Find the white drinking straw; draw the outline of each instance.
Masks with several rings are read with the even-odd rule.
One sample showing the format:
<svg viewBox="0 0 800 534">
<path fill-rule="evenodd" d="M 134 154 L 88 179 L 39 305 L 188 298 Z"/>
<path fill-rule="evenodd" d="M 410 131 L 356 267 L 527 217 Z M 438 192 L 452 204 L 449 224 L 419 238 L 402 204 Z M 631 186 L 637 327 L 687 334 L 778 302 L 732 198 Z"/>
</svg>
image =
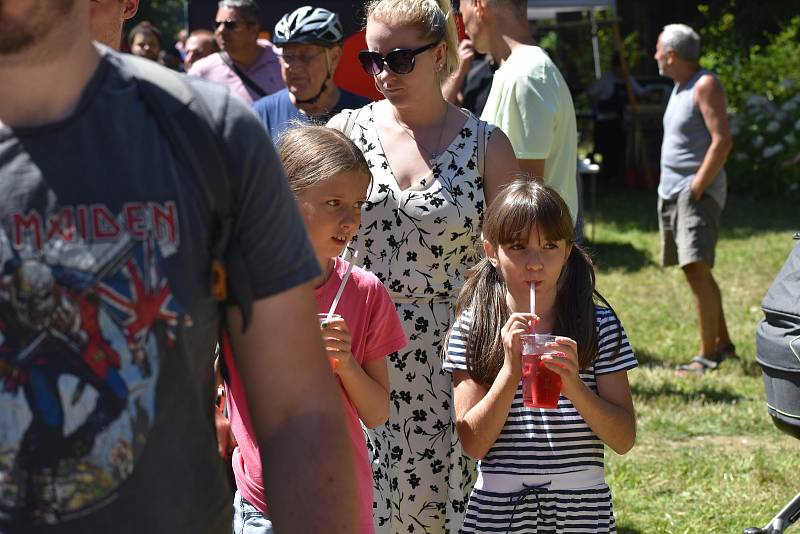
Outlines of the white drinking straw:
<svg viewBox="0 0 800 534">
<path fill-rule="evenodd" d="M 535 315 L 536 302 L 535 291 L 535 283 L 532 281 L 530 284 L 530 311 L 531 315 Z M 532 325 L 531 330 L 536 330 Z"/>
<path fill-rule="evenodd" d="M 338 289 L 334 299 L 326 317 L 325 323 L 329 323 L 334 313 L 343 292 L 346 283 L 349 277 L 358 253 L 357 247 L 353 252 L 347 269 L 345 274 Z M 347 249 L 346 247 L 344 254 L 346 254 Z"/>
</svg>

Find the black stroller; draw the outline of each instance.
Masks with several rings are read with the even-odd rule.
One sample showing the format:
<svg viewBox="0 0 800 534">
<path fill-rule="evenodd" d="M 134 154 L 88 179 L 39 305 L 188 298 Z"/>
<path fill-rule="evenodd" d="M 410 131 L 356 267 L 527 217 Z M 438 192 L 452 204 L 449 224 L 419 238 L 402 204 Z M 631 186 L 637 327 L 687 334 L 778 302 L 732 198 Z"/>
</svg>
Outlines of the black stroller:
<svg viewBox="0 0 800 534">
<path fill-rule="evenodd" d="M 759 323 L 756 334 L 757 362 L 761 365 L 767 400 L 768 411 L 775 425 L 783 431 L 800 439 L 800 232 L 795 237 L 796 243 L 786 262 L 774 281 L 761 304 L 766 317 Z M 800 518 L 800 492 L 764 527 L 744 529 L 744 534 L 779 534 Z"/>
</svg>

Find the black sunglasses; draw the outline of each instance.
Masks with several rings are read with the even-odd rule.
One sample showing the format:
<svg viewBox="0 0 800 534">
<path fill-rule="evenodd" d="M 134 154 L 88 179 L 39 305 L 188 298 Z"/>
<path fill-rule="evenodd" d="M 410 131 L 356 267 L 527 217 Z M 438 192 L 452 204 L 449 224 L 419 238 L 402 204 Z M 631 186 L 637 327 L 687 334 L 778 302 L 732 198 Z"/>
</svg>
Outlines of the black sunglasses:
<svg viewBox="0 0 800 534">
<path fill-rule="evenodd" d="M 414 69 L 415 63 L 415 56 L 436 46 L 441 41 L 437 41 L 415 49 L 403 49 L 399 48 L 391 51 L 384 56 L 377 52 L 366 50 L 359 52 L 358 57 L 363 68 L 367 74 L 376 75 L 383 71 L 386 64 L 394 72 L 398 74 L 408 74 Z"/>
<path fill-rule="evenodd" d="M 239 25 L 240 21 L 233 20 L 229 18 L 224 20 L 215 21 L 215 28 L 217 28 L 222 24 L 226 30 L 235 31 Z"/>
</svg>

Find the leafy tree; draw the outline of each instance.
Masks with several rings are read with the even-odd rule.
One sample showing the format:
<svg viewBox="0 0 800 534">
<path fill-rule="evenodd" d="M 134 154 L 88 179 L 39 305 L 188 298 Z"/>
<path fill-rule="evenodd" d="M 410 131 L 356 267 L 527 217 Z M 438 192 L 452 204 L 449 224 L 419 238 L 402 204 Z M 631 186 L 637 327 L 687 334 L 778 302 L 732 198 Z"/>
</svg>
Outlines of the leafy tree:
<svg viewBox="0 0 800 534">
<path fill-rule="evenodd" d="M 723 12 L 700 30 L 703 46 L 702 65 L 715 73 L 726 88 L 734 147 L 726 168 L 730 177 L 729 184 L 732 189 L 757 195 L 800 190 L 800 167 L 784 168 L 784 163 L 800 151 L 800 16 L 789 17 L 774 33 L 763 32 L 757 43 L 742 47 L 742 32 L 735 11 Z M 700 14 L 711 18 L 712 11 L 707 5 L 699 5 Z"/>
</svg>

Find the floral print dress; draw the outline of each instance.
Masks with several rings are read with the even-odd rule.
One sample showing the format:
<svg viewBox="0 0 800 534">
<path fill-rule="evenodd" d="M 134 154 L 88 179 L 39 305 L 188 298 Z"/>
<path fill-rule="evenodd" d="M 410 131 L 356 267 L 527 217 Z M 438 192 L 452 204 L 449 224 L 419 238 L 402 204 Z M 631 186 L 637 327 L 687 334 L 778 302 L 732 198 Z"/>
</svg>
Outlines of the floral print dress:
<svg viewBox="0 0 800 534">
<path fill-rule="evenodd" d="M 388 362 L 391 391 L 389 420 L 385 425 L 367 431 L 375 484 L 374 519 L 377 533 L 457 533 L 462 525 L 466 502 L 475 478 L 475 462 L 463 455 L 455 430 L 451 376 L 442 370 L 442 348 L 453 318 L 455 300 L 467 269 L 476 262 L 481 245 L 480 232 L 485 204 L 483 186 L 477 163 L 478 119 L 470 113 L 460 132 L 435 161 L 430 175 L 405 191 L 399 188 L 378 136 L 373 114 L 374 103 L 355 111 L 345 110 L 345 116 L 353 113 L 349 135 L 362 151 L 372 171 L 373 180 L 368 203 L 363 212 L 361 227 L 353 243 L 359 250 L 358 262 L 381 279 L 392 296 L 409 342 L 405 350 L 390 355 Z M 484 148 L 493 127 L 485 125 Z"/>
</svg>

